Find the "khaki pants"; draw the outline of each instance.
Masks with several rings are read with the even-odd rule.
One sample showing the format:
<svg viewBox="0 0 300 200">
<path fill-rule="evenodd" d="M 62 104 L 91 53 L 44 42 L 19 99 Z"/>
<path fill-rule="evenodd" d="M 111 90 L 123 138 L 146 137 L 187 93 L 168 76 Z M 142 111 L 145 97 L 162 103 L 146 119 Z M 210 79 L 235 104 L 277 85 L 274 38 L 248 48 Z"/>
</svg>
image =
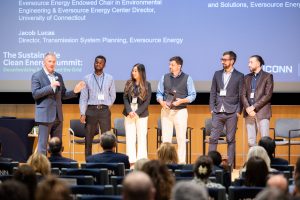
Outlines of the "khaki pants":
<svg viewBox="0 0 300 200">
<path fill-rule="evenodd" d="M 178 110 L 173 110 L 162 108 L 161 113 L 162 134 L 162 142 L 172 142 L 173 130 L 173 129 L 175 125 L 176 136 L 178 147 L 178 155 L 179 163 L 182 164 L 186 163 L 186 135 L 187 127 L 188 113 L 186 108 Z"/>
</svg>

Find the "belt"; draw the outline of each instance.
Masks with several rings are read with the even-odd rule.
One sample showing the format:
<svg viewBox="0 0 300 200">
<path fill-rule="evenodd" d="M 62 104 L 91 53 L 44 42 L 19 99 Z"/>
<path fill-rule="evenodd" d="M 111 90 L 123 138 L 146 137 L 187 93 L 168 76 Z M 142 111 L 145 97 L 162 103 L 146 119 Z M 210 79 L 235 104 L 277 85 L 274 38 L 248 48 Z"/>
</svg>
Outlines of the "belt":
<svg viewBox="0 0 300 200">
<path fill-rule="evenodd" d="M 108 106 L 106 105 L 88 105 L 88 107 L 95 108 L 100 110 L 104 109 L 108 109 Z"/>
</svg>

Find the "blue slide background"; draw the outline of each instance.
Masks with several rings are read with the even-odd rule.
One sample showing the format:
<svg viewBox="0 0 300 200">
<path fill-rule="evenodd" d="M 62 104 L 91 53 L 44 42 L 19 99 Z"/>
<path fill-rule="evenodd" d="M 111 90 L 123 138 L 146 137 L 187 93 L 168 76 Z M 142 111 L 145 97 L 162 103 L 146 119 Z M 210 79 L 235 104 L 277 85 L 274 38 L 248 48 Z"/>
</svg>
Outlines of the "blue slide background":
<svg viewBox="0 0 300 200">
<path fill-rule="evenodd" d="M 1 25 L 0 40 L 0 60 L 0 81 L 29 81 L 33 72 L 40 69 L 42 65 L 31 66 L 7 64 L 8 60 L 23 60 L 4 57 L 4 52 L 16 53 L 21 52 L 30 53 L 54 51 L 60 54 L 58 61 L 63 60 L 67 61 L 78 59 L 82 61 L 82 66 L 57 66 L 57 71 L 61 72 L 65 80 L 80 80 L 87 74 L 93 72 L 93 64 L 95 56 L 101 54 L 107 57 L 106 72 L 111 73 L 116 81 L 123 81 L 129 78 L 131 68 L 136 63 L 145 63 L 148 79 L 152 81 L 158 81 L 164 73 L 168 72 L 168 59 L 175 55 L 179 55 L 184 59 L 183 70 L 192 75 L 194 82 L 210 81 L 215 70 L 221 69 L 220 59 L 224 51 L 231 50 L 235 51 L 238 56 L 236 68 L 244 73 L 249 73 L 248 66 L 248 57 L 254 54 L 260 54 L 266 61 L 266 70 L 273 73 L 275 82 L 292 83 L 300 84 L 300 7 L 289 8 L 285 6 L 281 8 L 256 8 L 250 7 L 252 1 L 227 1 L 191 0 L 187 1 L 181 0 L 161 0 L 161 5 L 149 6 L 134 6 L 130 5 L 116 6 L 103 6 L 98 4 L 104 1 L 97 1 L 98 6 L 20 6 L 20 1 L 16 0 L 1 0 L 0 5 L 0 21 Z M 78 21 L 71 20 L 29 21 L 20 20 L 20 16 L 47 16 L 47 14 L 32 14 L 28 15 L 19 13 L 19 8 L 44 8 L 49 9 L 68 8 L 85 8 L 90 9 L 91 7 L 111 9 L 115 7 L 132 9 L 133 7 L 144 8 L 149 7 L 154 9 L 155 13 L 90 14 L 86 14 L 86 20 Z M 41 41 L 38 43 L 19 43 L 19 37 L 30 39 L 32 36 L 19 36 L 19 31 L 33 31 L 54 31 L 55 35 L 46 38 L 101 38 L 105 37 L 112 38 L 126 38 L 128 44 L 116 43 L 112 44 L 102 43 L 83 44 L 79 42 L 74 44 L 62 43 L 43 43 L 43 36 L 33 36 Z M 168 43 L 129 43 L 129 37 L 140 38 L 183 38 L 182 44 Z M 249 8 L 226 7 L 220 8 L 222 2 L 230 2 L 231 6 L 244 2 Z M 24 71 L 7 71 L 8 68 L 24 68 L 29 69 Z M 220 6 L 216 8 L 208 8 L 209 3 L 216 3 Z M 30 60 L 41 62 L 40 58 Z M 24 0 L 22 2 L 40 2 Z M 60 14 L 70 16 L 77 14 Z M 64 68 L 71 70 L 60 71 Z M 44 2 L 52 2 L 49 0 L 44 0 Z M 63 2 L 57 0 L 53 2 Z M 279 2 L 274 0 L 269 2 Z M 288 1 L 297 3 L 298 1 Z"/>
</svg>

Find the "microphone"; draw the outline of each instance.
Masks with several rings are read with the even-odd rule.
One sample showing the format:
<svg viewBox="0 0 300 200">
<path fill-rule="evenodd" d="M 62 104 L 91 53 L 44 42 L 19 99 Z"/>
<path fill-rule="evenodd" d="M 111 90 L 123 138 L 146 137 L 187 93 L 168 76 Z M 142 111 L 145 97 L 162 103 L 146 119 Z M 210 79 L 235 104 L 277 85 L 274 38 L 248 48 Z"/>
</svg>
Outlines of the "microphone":
<svg viewBox="0 0 300 200">
<path fill-rule="evenodd" d="M 59 81 L 59 77 L 57 76 L 55 76 L 55 81 Z M 56 91 L 59 91 L 60 87 L 61 86 L 56 86 Z"/>
</svg>

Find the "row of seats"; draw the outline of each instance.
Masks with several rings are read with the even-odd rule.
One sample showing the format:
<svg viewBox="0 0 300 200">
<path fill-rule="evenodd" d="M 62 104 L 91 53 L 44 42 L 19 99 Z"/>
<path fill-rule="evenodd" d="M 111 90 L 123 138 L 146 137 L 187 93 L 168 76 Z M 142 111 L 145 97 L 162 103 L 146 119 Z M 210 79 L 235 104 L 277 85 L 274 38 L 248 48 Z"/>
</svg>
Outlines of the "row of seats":
<svg viewBox="0 0 300 200">
<path fill-rule="evenodd" d="M 291 145 L 300 145 L 300 140 L 292 140 L 292 138 L 300 138 L 300 119 L 277 119 L 275 122 L 275 128 L 270 128 L 273 132 L 273 136 L 276 142 L 276 145 L 280 146 L 284 145 L 288 146 L 288 160 L 290 163 L 290 151 Z M 85 133 L 84 126 L 79 120 L 75 119 L 70 120 L 70 126 L 69 130 L 70 136 L 69 145 L 70 153 L 70 158 L 72 153 L 72 157 L 74 160 L 75 149 L 74 144 L 84 144 Z M 116 118 L 114 121 L 114 125 L 113 130 L 117 137 L 117 142 L 123 144 L 127 143 L 123 137 L 126 137 L 124 123 L 124 118 Z M 203 155 L 207 154 L 206 153 L 206 144 L 209 143 L 209 137 L 211 133 L 212 125 L 212 119 L 205 119 L 205 126 L 201 128 L 202 130 L 202 139 Z M 192 143 L 191 135 L 193 128 L 188 126 L 186 133 L 186 150 L 187 154 L 186 159 L 187 159 L 187 163 L 191 163 Z M 162 141 L 162 136 L 161 121 L 162 120 L 158 119 L 156 130 L 157 130 L 157 134 L 156 147 L 158 148 Z M 226 129 L 225 127 L 217 144 L 227 144 L 226 139 Z M 173 138 L 172 143 L 175 144 L 177 143 L 175 136 L 176 136 L 175 128 L 173 131 Z M 93 144 L 99 144 L 99 138 L 93 140 Z M 117 147 L 117 153 L 118 151 L 118 145 Z"/>
<path fill-rule="evenodd" d="M 119 199 L 122 192 L 122 182 L 126 173 L 123 163 L 83 163 L 79 169 L 78 163 L 53 163 L 53 164 L 59 172 L 59 178 L 66 180 L 70 183 L 70 188 L 77 199 L 85 199 L 86 195 L 97 195 L 99 200 L 99 195 L 103 196 L 104 200 L 108 194 L 110 197 Z M 263 188 L 259 188 L 240 186 L 229 186 L 228 193 L 230 199 L 253 198 Z M 193 165 L 168 165 L 170 171 L 174 173 L 177 181 L 190 180 L 194 177 L 192 170 Z M 226 199 L 226 188 L 211 188 L 208 189 L 210 197 L 217 199 Z M 211 181 L 223 184 L 223 176 L 224 172 L 221 170 L 217 170 L 214 176 L 210 177 Z M 16 168 L 20 164 L 16 162 L 10 163 L 0 163 L 0 170 L 8 169 L 9 171 L 13 171 L 13 168 L 2 168 L 8 166 Z M 288 169 L 288 175 L 292 174 L 294 170 L 294 166 L 271 166 L 279 170 L 283 169 L 284 170 Z M 1 181 L 3 181 L 13 177 L 11 175 L 0 175 Z M 113 169 L 112 165 L 116 171 L 109 176 L 109 172 L 108 168 Z M 68 167 L 70 168 L 63 168 Z"/>
</svg>

